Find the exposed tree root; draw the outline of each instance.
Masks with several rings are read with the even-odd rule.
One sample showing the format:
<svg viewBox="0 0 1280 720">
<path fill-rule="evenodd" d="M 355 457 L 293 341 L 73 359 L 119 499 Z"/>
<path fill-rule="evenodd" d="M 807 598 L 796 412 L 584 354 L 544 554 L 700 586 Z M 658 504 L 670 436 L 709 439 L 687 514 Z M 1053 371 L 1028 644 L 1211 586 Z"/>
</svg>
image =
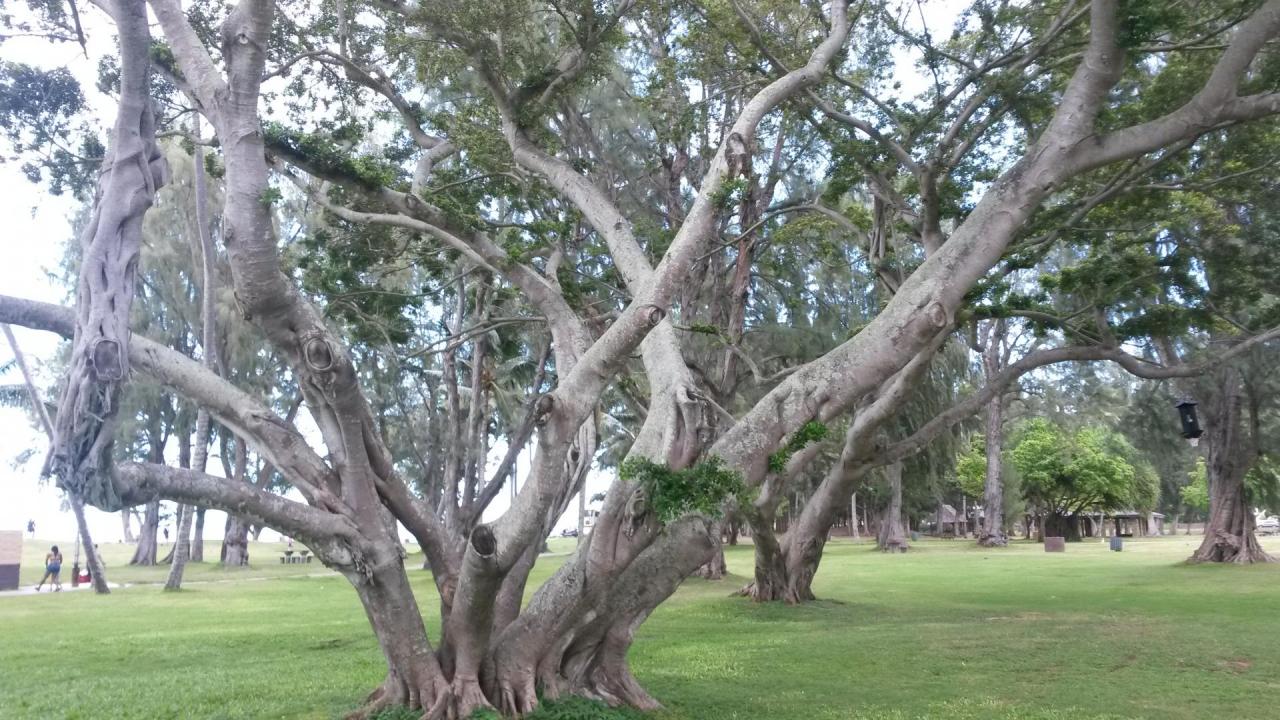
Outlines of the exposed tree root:
<svg viewBox="0 0 1280 720">
<path fill-rule="evenodd" d="M 987 547 L 991 548 L 1004 547 L 1008 546 L 1008 537 L 1002 533 L 985 535 L 977 539 L 977 544 L 982 547 Z"/>
<path fill-rule="evenodd" d="M 629 706 L 645 711 L 652 711 L 662 709 L 662 705 L 645 690 L 634 677 L 624 663 L 619 664 L 609 663 L 609 668 L 598 667 L 591 673 L 588 681 L 575 689 L 575 693 L 589 698 L 599 700 L 613 707 Z"/>
<path fill-rule="evenodd" d="M 789 605 L 796 605 L 812 601 L 816 599 L 809 587 L 791 583 L 780 583 L 776 585 L 762 586 L 756 582 L 752 582 L 735 592 L 730 596 L 747 597 L 756 602 L 783 602 Z"/>
<path fill-rule="evenodd" d="M 393 672 L 367 697 L 364 705 L 345 716 L 347 720 L 368 720 L 383 710 L 393 707 L 406 707 L 412 710 L 422 710 L 424 720 L 451 720 L 449 711 L 453 708 L 451 687 L 435 673 L 425 672 L 414 672 L 412 678 L 405 678 L 399 673 Z"/>
<path fill-rule="evenodd" d="M 448 720 L 464 720 L 480 709 L 491 710 L 495 709 L 483 692 L 478 682 L 474 677 L 470 678 L 455 677 L 452 687 L 452 708 Z"/>
<path fill-rule="evenodd" d="M 1220 531 L 1206 538 L 1200 547 L 1186 562 L 1193 564 L 1204 563 L 1249 564 L 1277 562 L 1277 559 L 1263 550 L 1252 532 L 1247 532 L 1243 537 L 1226 532 Z"/>
<path fill-rule="evenodd" d="M 520 717 L 534 711 L 538 703 L 535 684 L 531 674 L 520 674 L 513 677 L 505 677 L 497 681 L 498 699 L 498 708 L 501 714 L 508 717 Z"/>
</svg>

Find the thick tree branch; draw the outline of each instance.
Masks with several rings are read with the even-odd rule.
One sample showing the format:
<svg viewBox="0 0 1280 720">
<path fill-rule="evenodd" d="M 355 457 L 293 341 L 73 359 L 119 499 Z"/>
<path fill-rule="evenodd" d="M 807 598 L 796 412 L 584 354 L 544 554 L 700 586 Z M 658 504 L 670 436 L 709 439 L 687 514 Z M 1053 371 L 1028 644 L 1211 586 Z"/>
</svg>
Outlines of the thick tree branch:
<svg viewBox="0 0 1280 720">
<path fill-rule="evenodd" d="M 877 460 L 877 464 L 885 464 L 904 459 L 924 447 L 949 427 L 976 413 L 1028 372 L 1048 365 L 1066 362 L 1109 361 L 1117 364 L 1131 374 L 1146 379 L 1171 379 L 1197 376 L 1248 351 L 1252 348 L 1280 337 L 1280 326 L 1244 340 L 1221 353 L 1198 363 L 1182 363 L 1171 365 L 1160 365 L 1130 354 L 1116 347 L 1092 346 L 1073 346 L 1036 351 L 1007 366 L 991 377 L 984 386 L 958 403 L 932 419 L 907 438 L 892 445 Z"/>
<path fill-rule="evenodd" d="M 117 481 L 123 500 L 129 505 L 143 504 L 161 498 L 189 504 L 213 507 L 282 530 L 311 542 L 331 543 L 336 540 L 358 538 L 358 531 L 351 519 L 343 515 L 324 511 L 264 490 L 239 480 L 222 478 L 186 469 L 151 463 L 125 463 L 118 466 Z"/>
<path fill-rule="evenodd" d="M 1072 172 L 1080 172 L 1122 159 L 1148 153 L 1181 140 L 1196 137 L 1225 123 L 1244 122 L 1280 112 L 1280 93 L 1268 93 L 1239 97 L 1237 93 L 1245 72 L 1267 42 L 1280 35 L 1280 0 L 1269 0 L 1235 29 L 1231 41 L 1203 86 L 1189 101 L 1177 109 L 1157 119 L 1093 138 L 1082 144 L 1073 160 Z"/>
<path fill-rule="evenodd" d="M 313 503 L 332 510 L 339 502 L 325 489 L 332 472 L 323 459 L 312 450 L 297 429 L 251 396 L 205 367 L 185 356 L 139 335 L 132 334 L 128 349 L 133 368 L 144 373 L 160 384 L 208 409 L 215 418 L 253 446 L 256 451 L 280 469 L 282 475 Z M 73 310 L 59 306 L 0 295 L 0 321 L 70 337 L 73 330 Z"/>
</svg>

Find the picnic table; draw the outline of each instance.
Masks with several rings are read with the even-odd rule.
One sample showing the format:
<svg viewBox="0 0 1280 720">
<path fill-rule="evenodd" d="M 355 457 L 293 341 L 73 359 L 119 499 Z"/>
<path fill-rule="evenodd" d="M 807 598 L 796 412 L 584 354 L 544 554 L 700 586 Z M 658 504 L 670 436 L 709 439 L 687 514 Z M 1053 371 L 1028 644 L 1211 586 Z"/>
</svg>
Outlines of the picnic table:
<svg viewBox="0 0 1280 720">
<path fill-rule="evenodd" d="M 311 562 L 312 556 L 308 550 L 295 551 L 291 550 L 285 550 L 280 558 L 281 564 L 303 564 Z"/>
</svg>

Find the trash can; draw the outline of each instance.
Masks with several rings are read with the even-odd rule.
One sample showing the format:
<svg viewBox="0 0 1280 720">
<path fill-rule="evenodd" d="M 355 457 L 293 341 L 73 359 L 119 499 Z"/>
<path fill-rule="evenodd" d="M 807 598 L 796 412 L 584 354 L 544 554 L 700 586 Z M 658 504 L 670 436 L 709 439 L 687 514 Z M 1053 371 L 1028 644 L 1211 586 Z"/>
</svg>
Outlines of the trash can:
<svg viewBox="0 0 1280 720">
<path fill-rule="evenodd" d="M 911 531 L 910 538 L 912 542 L 918 542 L 920 538 L 919 532 L 915 531 Z"/>
<path fill-rule="evenodd" d="M 1122 551 L 1123 541 L 1122 537 L 1116 536 L 1112 536 L 1110 539 L 1110 550 L 1113 551 L 1118 552 Z"/>
</svg>

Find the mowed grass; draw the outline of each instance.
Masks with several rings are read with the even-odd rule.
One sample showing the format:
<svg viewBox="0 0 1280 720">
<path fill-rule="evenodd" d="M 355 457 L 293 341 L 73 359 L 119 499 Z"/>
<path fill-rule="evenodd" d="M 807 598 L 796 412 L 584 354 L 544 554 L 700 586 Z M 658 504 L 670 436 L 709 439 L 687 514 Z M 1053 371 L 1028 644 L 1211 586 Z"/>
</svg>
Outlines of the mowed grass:
<svg viewBox="0 0 1280 720">
<path fill-rule="evenodd" d="M 309 563 L 281 563 L 280 558 L 288 547 L 285 542 L 250 542 L 250 566 L 232 569 L 225 568 L 218 563 L 221 540 L 212 540 L 205 543 L 206 563 L 189 563 L 184 573 L 184 583 L 202 584 L 216 582 L 323 575 L 334 573 L 314 559 Z M 98 545 L 106 566 L 105 573 L 110 584 L 164 584 L 171 569 L 169 565 L 129 566 L 135 547 L 131 544 L 109 543 Z M 24 538 L 20 582 L 23 587 L 34 586 L 44 574 L 44 559 L 52 545 L 58 545 L 64 557 L 61 578 L 64 587 L 70 587 L 75 553 L 74 540 L 52 540 Z M 553 538 L 547 542 L 552 555 L 565 554 L 573 550 L 575 539 Z M 165 558 L 172 548 L 172 543 L 162 541 L 157 552 L 157 560 Z M 406 549 L 412 554 L 418 551 L 417 545 L 409 544 Z M 294 551 L 305 549 L 304 545 L 295 542 Z M 422 565 L 420 555 L 415 568 Z M 84 566 L 83 554 L 79 560 Z"/>
<path fill-rule="evenodd" d="M 1158 718 L 1272 717 L 1280 706 L 1280 566 L 1212 567 L 1182 565 L 1199 536 L 1129 541 L 1121 554 L 1096 543 L 1073 544 L 1060 556 L 1023 543 L 1001 551 L 979 550 L 966 541 L 926 541 L 904 556 L 883 556 L 866 544 L 830 543 L 814 589 L 822 600 L 802 607 L 754 604 L 728 596 L 750 573 L 751 547 L 730 548 L 731 577 L 721 582 L 691 580 L 641 628 L 631 656 L 636 675 L 667 707 L 654 720 L 978 718 Z M 217 576 L 173 595 L 147 584 L 124 588 L 103 599 L 84 592 L 0 598 L 0 718 L 334 718 L 351 709 L 383 677 L 382 661 L 356 597 L 344 579 L 312 564 L 305 575 L 247 581 L 255 571 L 196 570 Z M 428 573 L 415 569 L 410 572 L 433 637 L 439 635 L 436 596 Z M 542 559 L 530 586 L 547 577 L 563 556 Z M 1280 554 L 1280 542 L 1267 538 L 1263 544 Z"/>
</svg>

